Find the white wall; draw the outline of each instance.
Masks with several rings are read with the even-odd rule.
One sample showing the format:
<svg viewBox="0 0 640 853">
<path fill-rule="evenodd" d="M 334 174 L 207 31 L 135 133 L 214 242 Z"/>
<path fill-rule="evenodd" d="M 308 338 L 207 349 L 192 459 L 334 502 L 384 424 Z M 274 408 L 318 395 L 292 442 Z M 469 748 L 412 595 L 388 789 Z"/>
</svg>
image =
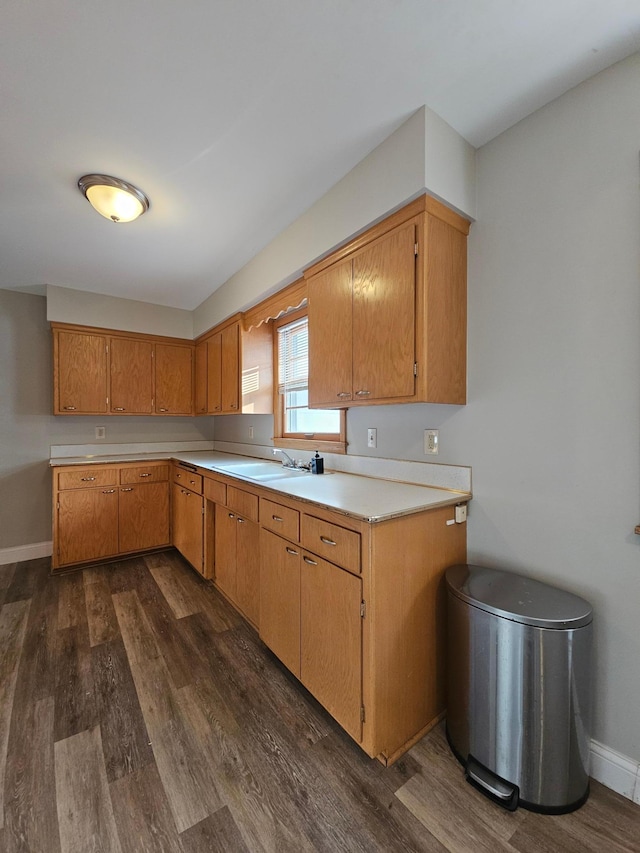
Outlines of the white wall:
<svg viewBox="0 0 640 853">
<path fill-rule="evenodd" d="M 422 193 L 426 189 L 470 218 L 475 217 L 475 150 L 438 116 L 423 106 L 290 226 L 194 311 L 194 331 L 196 336 L 237 311 L 247 307 L 299 277 L 304 268 L 373 223 Z"/>
<path fill-rule="evenodd" d="M 125 331 L 189 339 L 193 338 L 193 313 L 186 310 L 77 290 L 69 288 L 47 285 L 46 290 L 47 306 L 47 320 Z M 176 281 L 176 287 L 181 286 Z"/>
<path fill-rule="evenodd" d="M 478 217 L 470 236 L 469 299 L 469 403 L 456 413 L 440 438 L 461 463 L 473 465 L 474 494 L 469 523 L 469 560 L 522 570 L 583 595 L 594 604 L 596 649 L 593 682 L 595 697 L 594 738 L 636 760 L 640 759 L 640 537 L 632 532 L 640 520 L 640 327 L 640 193 L 640 58 L 639 54 L 587 81 L 501 135 L 478 152 Z"/>
</svg>

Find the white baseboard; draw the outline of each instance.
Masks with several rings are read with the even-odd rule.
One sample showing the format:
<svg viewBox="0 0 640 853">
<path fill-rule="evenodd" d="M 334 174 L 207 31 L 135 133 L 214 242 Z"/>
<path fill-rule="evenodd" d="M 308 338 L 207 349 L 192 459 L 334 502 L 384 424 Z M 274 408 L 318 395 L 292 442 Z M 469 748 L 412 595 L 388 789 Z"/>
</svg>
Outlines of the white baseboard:
<svg viewBox="0 0 640 853">
<path fill-rule="evenodd" d="M 590 776 L 613 790 L 636 803 L 640 803 L 640 762 L 635 761 L 596 741 L 591 740 L 591 761 Z"/>
<path fill-rule="evenodd" d="M 0 549 L 0 565 L 6 565 L 11 563 L 51 556 L 52 552 L 52 541 L 36 543 L 31 544 Z"/>
</svg>

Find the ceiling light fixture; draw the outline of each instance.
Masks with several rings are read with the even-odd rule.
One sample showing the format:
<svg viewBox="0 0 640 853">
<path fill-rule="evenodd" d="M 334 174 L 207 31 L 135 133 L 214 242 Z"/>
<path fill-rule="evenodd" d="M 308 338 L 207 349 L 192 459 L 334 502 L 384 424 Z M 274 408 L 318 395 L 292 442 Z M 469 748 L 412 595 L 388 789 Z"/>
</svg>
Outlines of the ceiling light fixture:
<svg viewBox="0 0 640 853">
<path fill-rule="evenodd" d="M 78 186 L 92 206 L 103 216 L 115 222 L 131 222 L 147 211 L 150 205 L 149 199 L 142 191 L 133 185 L 123 180 L 102 174 L 90 174 L 82 177 L 78 180 Z"/>
</svg>

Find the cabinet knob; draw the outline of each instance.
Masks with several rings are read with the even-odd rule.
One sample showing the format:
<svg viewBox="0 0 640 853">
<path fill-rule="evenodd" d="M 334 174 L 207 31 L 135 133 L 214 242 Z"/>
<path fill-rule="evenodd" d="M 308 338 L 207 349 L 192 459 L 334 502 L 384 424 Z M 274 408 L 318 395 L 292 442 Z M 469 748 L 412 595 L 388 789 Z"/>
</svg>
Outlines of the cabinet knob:
<svg viewBox="0 0 640 853">
<path fill-rule="evenodd" d="M 63 410 L 68 411 L 75 411 L 77 407 L 73 406 L 65 406 L 64 405 Z"/>
<path fill-rule="evenodd" d="M 371 392 L 368 390 L 359 390 L 357 391 L 356 392 L 356 396 L 365 396 L 370 395 Z"/>
</svg>

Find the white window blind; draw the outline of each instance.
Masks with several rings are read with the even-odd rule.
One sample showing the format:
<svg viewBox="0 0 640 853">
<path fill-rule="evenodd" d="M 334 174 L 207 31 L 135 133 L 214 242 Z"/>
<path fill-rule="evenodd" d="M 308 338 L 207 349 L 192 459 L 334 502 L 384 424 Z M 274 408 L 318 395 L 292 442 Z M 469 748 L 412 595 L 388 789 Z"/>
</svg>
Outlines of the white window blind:
<svg viewBox="0 0 640 853">
<path fill-rule="evenodd" d="M 308 390 L 308 322 L 306 317 L 278 329 L 279 393 L 286 394 L 291 392 Z"/>
</svg>

